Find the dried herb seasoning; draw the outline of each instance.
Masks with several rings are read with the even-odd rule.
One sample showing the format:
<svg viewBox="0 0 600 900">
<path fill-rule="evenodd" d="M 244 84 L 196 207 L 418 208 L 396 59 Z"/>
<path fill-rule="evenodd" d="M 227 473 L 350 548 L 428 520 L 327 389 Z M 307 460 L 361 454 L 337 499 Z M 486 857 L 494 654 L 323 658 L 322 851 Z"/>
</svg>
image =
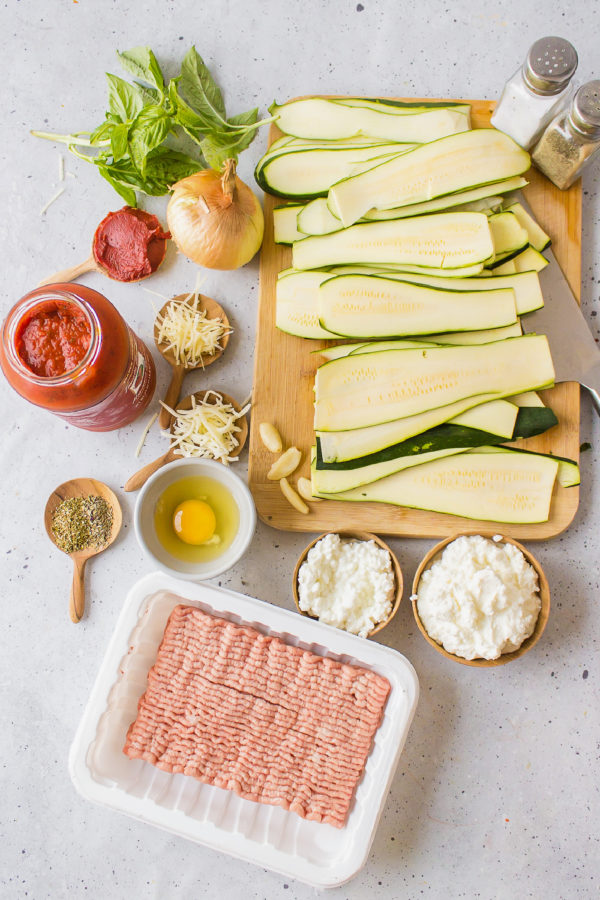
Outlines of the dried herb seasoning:
<svg viewBox="0 0 600 900">
<path fill-rule="evenodd" d="M 99 548 L 105 546 L 109 540 L 113 522 L 113 512 L 109 503 L 101 497 L 96 495 L 69 498 L 61 502 L 57 507 L 53 515 L 51 528 L 58 547 L 68 554 L 90 548 Z"/>
</svg>

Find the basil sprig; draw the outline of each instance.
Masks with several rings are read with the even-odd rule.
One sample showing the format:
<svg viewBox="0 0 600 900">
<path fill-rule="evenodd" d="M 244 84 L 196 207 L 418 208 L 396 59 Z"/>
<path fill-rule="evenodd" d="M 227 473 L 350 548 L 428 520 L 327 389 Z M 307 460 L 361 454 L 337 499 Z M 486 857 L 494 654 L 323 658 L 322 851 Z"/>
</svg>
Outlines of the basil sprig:
<svg viewBox="0 0 600 900">
<path fill-rule="evenodd" d="M 102 176 L 130 206 L 137 206 L 137 192 L 158 196 L 168 193 L 174 183 L 208 165 L 218 171 L 227 159 L 235 159 L 253 140 L 259 127 L 273 119 L 258 120 L 258 107 L 228 119 L 222 94 L 204 62 L 193 46 L 184 57 L 180 74 L 167 82 L 150 47 L 137 47 L 117 54 L 122 66 L 133 80 L 129 81 L 107 72 L 108 108 L 103 122 L 91 132 L 77 132 L 65 135 L 33 131 L 33 135 L 65 144 L 74 155 L 95 165 Z M 197 156 L 191 156 L 180 148 L 185 135 L 198 146 Z"/>
</svg>

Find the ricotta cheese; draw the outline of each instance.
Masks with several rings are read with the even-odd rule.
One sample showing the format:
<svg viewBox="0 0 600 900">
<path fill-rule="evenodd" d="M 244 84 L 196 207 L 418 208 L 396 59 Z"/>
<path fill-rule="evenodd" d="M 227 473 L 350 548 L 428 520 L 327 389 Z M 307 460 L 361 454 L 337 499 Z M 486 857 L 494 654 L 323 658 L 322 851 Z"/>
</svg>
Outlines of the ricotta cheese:
<svg viewBox="0 0 600 900">
<path fill-rule="evenodd" d="M 416 597 L 418 613 L 428 634 L 449 652 L 467 659 L 496 659 L 502 654 L 516 650 L 533 632 L 541 607 L 537 573 L 517 547 L 479 536 L 463 536 L 448 544 L 443 552 L 421 576 Z"/>
<path fill-rule="evenodd" d="M 390 554 L 373 541 L 342 540 L 339 534 L 328 534 L 311 548 L 298 573 L 298 591 L 300 608 L 327 624 L 332 625 L 363 637 L 367 636 L 374 627 L 390 615 L 394 596 L 395 580 Z"/>
</svg>

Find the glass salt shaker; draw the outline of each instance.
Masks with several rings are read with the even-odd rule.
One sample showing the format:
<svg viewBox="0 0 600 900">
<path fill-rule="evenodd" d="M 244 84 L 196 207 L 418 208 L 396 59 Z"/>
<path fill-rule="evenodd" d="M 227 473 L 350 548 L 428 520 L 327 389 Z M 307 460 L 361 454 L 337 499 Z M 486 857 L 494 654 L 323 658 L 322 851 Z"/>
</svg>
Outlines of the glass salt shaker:
<svg viewBox="0 0 600 900">
<path fill-rule="evenodd" d="M 491 120 L 493 126 L 509 135 L 522 147 L 527 150 L 534 145 L 549 122 L 566 107 L 573 91 L 571 80 L 577 68 L 578 58 L 575 49 L 566 39 L 551 36 L 539 39 L 532 46 L 523 65 L 507 82 Z"/>
<path fill-rule="evenodd" d="M 532 155 L 533 162 L 554 184 L 562 190 L 569 188 L 600 149 L 600 80 L 593 80 L 580 87 L 575 96 L 569 110 L 558 115 L 547 127 L 535 148 Z"/>
</svg>

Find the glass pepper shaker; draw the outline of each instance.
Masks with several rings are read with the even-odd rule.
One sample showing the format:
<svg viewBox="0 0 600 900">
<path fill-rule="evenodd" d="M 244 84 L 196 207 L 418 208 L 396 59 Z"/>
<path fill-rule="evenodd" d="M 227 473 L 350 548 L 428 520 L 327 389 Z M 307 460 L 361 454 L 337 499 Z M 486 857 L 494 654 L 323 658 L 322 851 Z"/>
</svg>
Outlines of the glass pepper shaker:
<svg viewBox="0 0 600 900">
<path fill-rule="evenodd" d="M 600 149 L 600 80 L 593 80 L 580 87 L 573 99 L 570 109 L 558 115 L 548 126 L 542 135 L 532 154 L 533 163 L 561 190 L 569 188 Z"/>
<path fill-rule="evenodd" d="M 522 147 L 527 150 L 534 145 L 549 122 L 567 105 L 573 90 L 571 80 L 577 68 L 578 58 L 575 49 L 566 39 L 551 36 L 539 39 L 532 46 L 523 65 L 507 82 L 491 120 L 493 126 L 509 135 Z"/>
</svg>

